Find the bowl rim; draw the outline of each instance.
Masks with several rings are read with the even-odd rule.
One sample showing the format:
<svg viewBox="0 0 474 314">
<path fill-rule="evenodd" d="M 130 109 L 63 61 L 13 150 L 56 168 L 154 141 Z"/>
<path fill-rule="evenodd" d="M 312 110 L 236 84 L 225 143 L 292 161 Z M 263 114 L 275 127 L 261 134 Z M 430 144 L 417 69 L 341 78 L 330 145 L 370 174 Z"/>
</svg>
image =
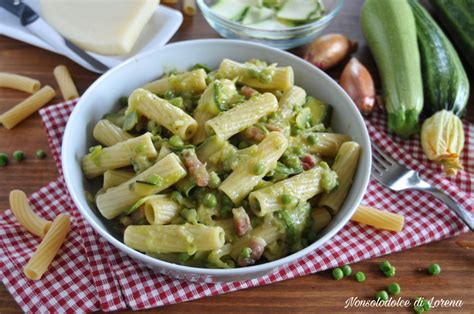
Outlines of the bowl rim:
<svg viewBox="0 0 474 314">
<path fill-rule="evenodd" d="M 345 226 L 364 196 L 370 179 L 371 159 L 371 149 L 368 131 L 362 116 L 349 96 L 330 76 L 303 59 L 288 52 L 262 44 L 240 40 L 222 39 L 197 39 L 172 43 L 131 58 L 102 75 L 91 85 L 86 90 L 74 108 L 69 118 L 65 130 L 61 150 L 61 162 L 66 186 L 75 205 L 88 223 L 103 237 L 110 243 L 121 251 L 134 259 L 138 260 L 146 265 L 152 265 L 159 268 L 175 271 L 175 272 L 207 276 L 225 277 L 254 274 L 256 278 L 258 272 L 272 272 L 283 266 L 298 260 L 328 241 Z M 116 72 L 129 64 L 134 63 L 139 59 L 146 58 L 163 50 L 174 49 L 182 49 L 196 44 L 200 44 L 212 46 L 217 44 L 234 45 L 240 47 L 265 49 L 277 54 L 281 54 L 297 63 L 302 63 L 306 66 L 311 67 L 321 75 L 332 82 L 334 88 L 339 89 L 348 102 L 353 104 L 353 109 L 356 113 L 354 122 L 363 126 L 363 143 L 358 143 L 367 150 L 365 161 L 361 158 L 359 162 L 358 169 L 366 167 L 367 171 L 363 174 L 363 182 L 351 208 L 332 229 L 322 237 L 301 250 L 274 261 L 240 268 L 220 269 L 193 267 L 176 264 L 157 259 L 135 250 L 127 246 L 112 235 L 94 221 L 92 215 L 98 216 L 91 207 L 83 208 L 79 199 L 79 191 L 83 190 L 82 186 L 78 188 L 73 185 L 73 176 L 68 171 L 76 161 L 69 152 L 74 142 L 72 137 L 75 121 L 80 115 L 80 108 L 94 90 Z"/>
<path fill-rule="evenodd" d="M 312 29 L 312 28 L 324 25 L 332 20 L 339 12 L 342 8 L 346 0 L 338 0 L 336 5 L 332 11 L 325 15 L 320 19 L 316 20 L 313 22 L 294 27 L 284 30 L 273 30 L 261 29 L 240 24 L 229 19 L 224 18 L 213 12 L 207 4 L 202 0 L 196 0 L 196 1 L 204 16 L 207 22 L 207 15 L 218 21 L 223 24 L 235 29 L 241 30 L 245 30 L 263 33 L 267 34 L 288 33 L 298 33 L 298 32 Z"/>
</svg>

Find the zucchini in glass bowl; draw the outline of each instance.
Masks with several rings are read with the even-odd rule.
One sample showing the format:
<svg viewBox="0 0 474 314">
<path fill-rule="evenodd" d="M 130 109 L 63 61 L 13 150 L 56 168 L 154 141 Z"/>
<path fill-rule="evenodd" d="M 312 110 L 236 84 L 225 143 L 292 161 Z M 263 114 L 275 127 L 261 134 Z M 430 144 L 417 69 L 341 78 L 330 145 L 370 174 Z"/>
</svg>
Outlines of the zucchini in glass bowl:
<svg viewBox="0 0 474 314">
<path fill-rule="evenodd" d="M 281 49 L 288 49 L 309 43 L 322 32 L 336 16 L 346 0 L 196 0 L 206 20 L 213 29 L 222 36 L 228 38 L 257 42 Z"/>
</svg>

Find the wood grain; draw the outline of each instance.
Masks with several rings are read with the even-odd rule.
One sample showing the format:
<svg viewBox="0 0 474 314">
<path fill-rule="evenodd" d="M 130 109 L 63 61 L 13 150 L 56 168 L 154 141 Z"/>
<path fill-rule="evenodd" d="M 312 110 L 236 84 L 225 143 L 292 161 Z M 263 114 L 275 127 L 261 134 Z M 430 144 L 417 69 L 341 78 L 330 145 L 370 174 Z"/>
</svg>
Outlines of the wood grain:
<svg viewBox="0 0 474 314">
<path fill-rule="evenodd" d="M 162 312 L 246 312 L 252 313 L 271 312 L 318 312 L 322 313 L 353 312 L 375 312 L 390 313 L 396 310 L 379 308 L 363 309 L 344 309 L 345 300 L 350 297 L 369 298 L 395 280 L 401 285 L 402 292 L 400 296 L 405 299 L 412 299 L 418 295 L 448 299 L 460 299 L 464 301 L 463 308 L 446 308 L 433 310 L 434 313 L 474 313 L 474 286 L 471 273 L 474 263 L 473 234 L 471 233 L 390 255 L 389 259 L 397 268 L 397 276 L 392 279 L 383 277 L 379 272 L 377 264 L 384 258 L 373 259 L 352 265 L 353 271 L 364 271 L 368 278 L 362 285 L 351 279 L 333 281 L 328 271 L 278 283 L 165 307 L 158 310 Z M 15 188 L 23 189 L 27 194 L 33 192 L 57 177 L 57 171 L 48 148 L 47 140 L 39 115 L 35 114 L 13 130 L 0 129 L 0 151 L 11 153 L 18 149 L 25 151 L 27 158 L 20 164 L 12 161 L 8 167 L 0 169 L 1 186 L 0 191 L 0 209 L 8 208 L 8 192 Z M 31 76 L 58 89 L 52 73 L 55 65 L 64 64 L 70 69 L 80 94 L 99 76 L 84 69 L 62 56 L 5 37 L 0 35 L 0 70 Z M 360 30 L 358 21 L 362 0 L 347 1 L 342 11 L 326 31 L 342 33 L 359 42 L 359 49 L 355 55 L 374 73 L 374 78 L 378 81 L 374 64 Z M 219 37 L 207 24 L 199 12 L 195 17 L 185 16 L 183 24 L 171 41 L 178 41 L 197 38 L 210 38 Z M 26 94 L 6 89 L 0 89 L 0 112 L 4 111 L 25 98 Z M 0 313 L 21 313 L 20 309 L 3 285 L 0 288 Z M 424 270 L 432 262 L 440 263 L 443 272 L 437 277 L 429 277 Z M 43 149 L 49 153 L 45 160 L 36 160 L 34 155 L 37 149 Z M 468 121 L 474 122 L 472 94 L 467 116 Z M 341 67 L 329 73 L 334 77 L 338 77 Z M 410 313 L 412 309 L 402 308 L 396 311 Z M 291 50 L 296 54 L 301 55 L 303 48 Z M 180 3 L 173 6 L 180 9 Z"/>
</svg>

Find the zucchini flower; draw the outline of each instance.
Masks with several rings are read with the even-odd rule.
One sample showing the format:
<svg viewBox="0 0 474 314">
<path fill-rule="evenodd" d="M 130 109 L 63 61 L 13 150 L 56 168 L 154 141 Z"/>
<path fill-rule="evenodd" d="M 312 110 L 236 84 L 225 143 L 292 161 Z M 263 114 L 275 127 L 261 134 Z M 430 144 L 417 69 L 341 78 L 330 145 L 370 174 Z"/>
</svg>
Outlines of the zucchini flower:
<svg viewBox="0 0 474 314">
<path fill-rule="evenodd" d="M 421 133 L 421 142 L 423 150 L 428 159 L 432 160 L 442 165 L 446 174 L 449 175 L 456 175 L 457 171 L 463 168 L 459 160 L 464 144 L 464 136 L 462 122 L 452 111 L 443 110 L 436 113 L 425 121 L 422 126 Z"/>
</svg>

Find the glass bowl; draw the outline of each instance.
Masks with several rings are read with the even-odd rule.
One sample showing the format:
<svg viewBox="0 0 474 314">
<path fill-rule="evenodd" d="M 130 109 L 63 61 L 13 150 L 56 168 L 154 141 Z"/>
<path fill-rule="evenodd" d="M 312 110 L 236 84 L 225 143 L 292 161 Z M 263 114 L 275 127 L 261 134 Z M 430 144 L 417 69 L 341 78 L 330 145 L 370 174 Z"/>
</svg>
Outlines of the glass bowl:
<svg viewBox="0 0 474 314">
<path fill-rule="evenodd" d="M 345 0 L 321 0 L 326 9 L 325 15 L 320 19 L 310 23 L 284 30 L 263 30 L 247 26 L 241 24 L 222 17 L 213 12 L 210 8 L 217 0 L 197 0 L 197 3 L 204 17 L 211 27 L 218 33 L 225 38 L 246 40 L 260 43 L 281 49 L 289 49 L 306 44 L 311 41 L 326 28 L 337 15 L 344 4 Z"/>
</svg>

